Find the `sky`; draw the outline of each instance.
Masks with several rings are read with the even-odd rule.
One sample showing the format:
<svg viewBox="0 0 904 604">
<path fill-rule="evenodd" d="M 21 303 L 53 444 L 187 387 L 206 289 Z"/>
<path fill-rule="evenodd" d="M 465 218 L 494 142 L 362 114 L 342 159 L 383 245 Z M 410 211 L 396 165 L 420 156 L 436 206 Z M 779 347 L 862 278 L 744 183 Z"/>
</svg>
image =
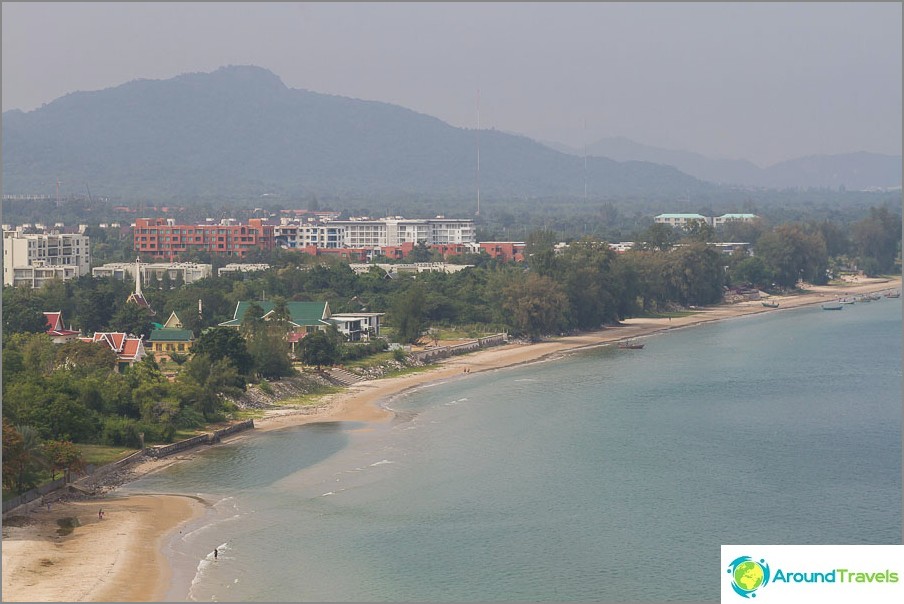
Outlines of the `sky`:
<svg viewBox="0 0 904 604">
<path fill-rule="evenodd" d="M 902 4 L 898 3 L 215 3 L 52 3 L 2 2 L 2 108 L 29 111 L 71 92 L 105 89 L 136 79 L 167 79 L 183 73 L 212 71 L 224 65 L 256 65 L 271 70 L 289 87 L 401 105 L 460 127 L 476 128 L 491 128 L 581 148 L 603 138 L 619 136 L 652 146 L 693 151 L 714 158 L 748 159 L 762 166 L 801 156 L 861 151 L 902 154 Z"/>
</svg>

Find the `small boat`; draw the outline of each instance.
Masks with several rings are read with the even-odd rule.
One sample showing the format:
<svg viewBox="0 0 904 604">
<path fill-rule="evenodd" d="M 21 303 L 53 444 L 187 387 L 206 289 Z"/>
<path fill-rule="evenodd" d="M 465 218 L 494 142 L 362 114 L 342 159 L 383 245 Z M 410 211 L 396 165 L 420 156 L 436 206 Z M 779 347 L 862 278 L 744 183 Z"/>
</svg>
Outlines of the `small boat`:
<svg viewBox="0 0 904 604">
<path fill-rule="evenodd" d="M 623 349 L 642 349 L 645 345 L 644 343 L 640 343 L 635 340 L 627 340 L 618 343 L 618 348 Z"/>
<path fill-rule="evenodd" d="M 853 304 L 857 301 L 853 298 L 846 298 L 839 300 L 840 305 L 841 304 Z"/>
<path fill-rule="evenodd" d="M 829 303 L 822 303 L 822 310 L 842 310 L 843 306 L 841 302 L 831 302 Z"/>
<path fill-rule="evenodd" d="M 899 291 L 895 291 L 887 293 L 885 295 L 886 298 L 900 298 L 901 296 L 901 292 Z"/>
<path fill-rule="evenodd" d="M 763 301 L 761 306 L 768 308 L 778 308 L 780 303 L 776 302 L 769 302 Z"/>
</svg>

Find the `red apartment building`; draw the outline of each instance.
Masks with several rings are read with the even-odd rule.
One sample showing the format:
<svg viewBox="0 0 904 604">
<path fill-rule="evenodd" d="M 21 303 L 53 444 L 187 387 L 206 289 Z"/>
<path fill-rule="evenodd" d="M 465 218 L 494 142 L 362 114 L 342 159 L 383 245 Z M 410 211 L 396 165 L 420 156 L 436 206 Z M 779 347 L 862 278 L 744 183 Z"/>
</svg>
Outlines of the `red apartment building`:
<svg viewBox="0 0 904 604">
<path fill-rule="evenodd" d="M 141 218 L 136 220 L 133 232 L 134 240 L 134 249 L 141 254 L 147 254 L 159 259 L 169 259 L 192 250 L 200 250 L 221 255 L 243 257 L 252 249 L 272 250 L 274 246 L 273 226 L 265 224 L 262 219 L 249 219 L 248 224 L 178 225 L 173 219 L 157 218 Z"/>
</svg>

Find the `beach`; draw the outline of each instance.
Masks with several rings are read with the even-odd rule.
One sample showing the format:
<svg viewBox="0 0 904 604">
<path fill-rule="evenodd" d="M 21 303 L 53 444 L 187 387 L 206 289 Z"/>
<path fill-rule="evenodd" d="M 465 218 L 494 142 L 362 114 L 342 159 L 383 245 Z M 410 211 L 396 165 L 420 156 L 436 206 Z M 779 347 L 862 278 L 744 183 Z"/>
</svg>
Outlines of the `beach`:
<svg viewBox="0 0 904 604">
<path fill-rule="evenodd" d="M 182 496 L 144 495 L 117 498 L 114 492 L 99 500 L 53 504 L 51 510 L 32 511 L 27 526 L 3 525 L 3 587 L 4 601 L 103 601 L 107 600 L 148 601 L 161 598 L 169 584 L 170 571 L 161 553 L 162 540 L 204 510 L 204 503 Z M 861 280 L 842 287 L 809 287 L 810 294 L 769 298 L 780 303 L 778 309 L 765 308 L 759 300 L 696 310 L 696 314 L 680 317 L 630 319 L 593 333 L 563 337 L 532 344 L 510 344 L 447 359 L 428 371 L 392 378 L 363 382 L 324 399 L 316 414 L 293 409 L 271 410 L 265 418 L 255 420 L 256 430 L 238 435 L 234 439 L 253 438 L 255 433 L 322 421 L 353 421 L 367 424 L 391 419 L 392 413 L 383 405 L 401 392 L 431 383 L 454 379 L 467 379 L 467 374 L 534 362 L 584 348 L 603 345 L 630 338 L 642 338 L 665 330 L 686 328 L 696 324 L 764 312 L 779 312 L 800 306 L 817 304 L 853 294 L 900 289 L 901 280 Z M 76 516 L 80 525 L 68 536 L 57 535 L 57 520 Z M 141 464 L 136 474 L 150 472 L 179 460 Z M 106 517 L 100 521 L 97 513 L 102 506 Z M 193 455 L 177 456 L 187 461 Z"/>
</svg>

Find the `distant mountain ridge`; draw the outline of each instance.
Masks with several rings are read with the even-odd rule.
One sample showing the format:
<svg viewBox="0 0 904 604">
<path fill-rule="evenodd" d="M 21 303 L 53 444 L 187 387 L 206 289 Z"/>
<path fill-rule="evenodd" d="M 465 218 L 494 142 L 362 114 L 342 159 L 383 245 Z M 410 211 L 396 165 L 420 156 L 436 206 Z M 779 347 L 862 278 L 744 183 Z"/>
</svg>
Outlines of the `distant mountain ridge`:
<svg viewBox="0 0 904 604">
<path fill-rule="evenodd" d="M 618 161 L 643 161 L 672 166 L 683 172 L 705 181 L 722 184 L 753 186 L 766 188 L 811 187 L 825 187 L 836 188 L 843 186 L 850 190 L 900 187 L 902 183 L 902 157 L 864 152 L 830 155 L 815 155 L 785 161 L 763 168 L 745 160 L 712 159 L 694 152 L 664 149 L 638 143 L 623 137 L 603 138 L 587 147 L 587 155 L 606 157 Z M 584 151 L 553 143 L 547 143 L 551 148 L 582 157 Z"/>
<path fill-rule="evenodd" d="M 209 73 L 184 74 L 167 80 L 137 80 L 103 91 L 71 93 L 31 112 L 11 111 L 3 113 L 3 192 L 13 194 L 51 192 L 57 179 L 80 192 L 87 185 L 97 195 L 153 200 L 218 200 L 276 194 L 291 197 L 314 195 L 376 200 L 473 199 L 476 191 L 476 133 L 399 106 L 288 88 L 269 70 L 250 66 L 228 66 Z M 711 191 L 715 187 L 670 167 L 635 161 L 619 162 L 604 158 L 592 158 L 585 173 L 583 160 L 551 149 L 533 140 L 492 130 L 480 130 L 480 182 L 481 196 L 531 198 L 583 195 L 585 181 L 594 196 L 637 196 L 670 198 L 677 193 Z"/>
</svg>

